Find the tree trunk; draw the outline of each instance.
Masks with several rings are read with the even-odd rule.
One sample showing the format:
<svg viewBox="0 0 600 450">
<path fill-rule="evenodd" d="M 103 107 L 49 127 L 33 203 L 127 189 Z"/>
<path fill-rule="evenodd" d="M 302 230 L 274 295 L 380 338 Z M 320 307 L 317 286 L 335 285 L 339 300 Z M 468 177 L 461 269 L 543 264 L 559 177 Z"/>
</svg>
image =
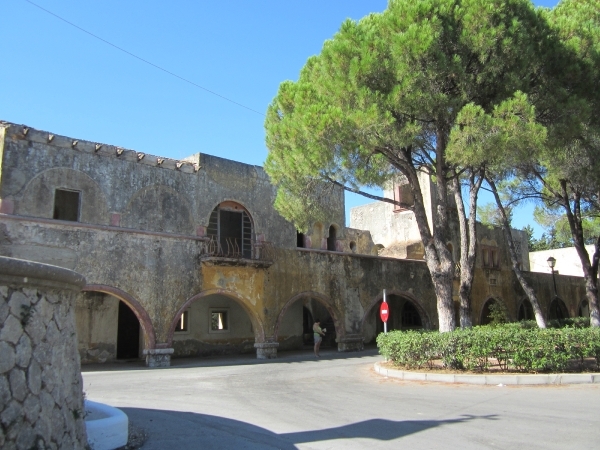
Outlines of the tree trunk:
<svg viewBox="0 0 600 450">
<path fill-rule="evenodd" d="M 470 213 L 468 221 L 467 220 L 463 201 L 461 193 L 459 180 L 454 178 L 452 184 L 452 189 L 457 207 L 460 233 L 460 288 L 459 292 L 460 302 L 460 328 L 472 328 L 472 320 L 471 295 L 473 281 L 477 242 L 476 225 L 476 209 L 478 192 L 482 182 L 483 178 L 479 172 L 479 177 L 475 180 L 475 173 L 471 172 L 469 179 L 469 209 Z"/>
<path fill-rule="evenodd" d="M 419 184 L 417 168 L 404 166 L 401 171 L 408 179 L 414 199 L 413 211 L 423 244 L 425 254 L 424 258 L 430 273 L 436 294 L 439 329 L 441 333 L 455 330 L 455 317 L 452 297 L 453 267 L 451 255 L 446 246 L 447 220 L 445 216 L 447 209 L 447 198 L 446 191 L 442 188 L 442 195 L 438 189 L 437 202 L 432 202 L 433 214 L 433 231 L 429 225 L 424 204 L 422 191 Z M 441 180 L 438 175 L 438 186 Z"/>
<path fill-rule="evenodd" d="M 600 312 L 598 298 L 598 288 L 597 284 L 598 266 L 598 258 L 600 247 L 600 236 L 595 245 L 595 253 L 593 258 L 594 264 L 590 264 L 590 258 L 585 246 L 580 205 L 581 196 L 574 194 L 574 208 L 572 209 L 570 204 L 567 190 L 566 181 L 562 180 L 561 183 L 562 196 L 561 201 L 562 205 L 565 209 L 575 248 L 581 261 L 585 279 L 586 295 L 590 312 L 590 326 L 595 327 L 600 327 Z"/>
<path fill-rule="evenodd" d="M 495 183 L 491 179 L 486 178 L 492 190 L 499 210 L 502 218 L 502 228 L 509 250 L 513 270 L 520 284 L 527 296 L 533 309 L 537 324 L 539 328 L 546 328 L 546 322 L 534 290 L 527 282 L 523 276 L 521 269 L 520 269 L 509 222 L 507 214 L 499 196 Z"/>
</svg>

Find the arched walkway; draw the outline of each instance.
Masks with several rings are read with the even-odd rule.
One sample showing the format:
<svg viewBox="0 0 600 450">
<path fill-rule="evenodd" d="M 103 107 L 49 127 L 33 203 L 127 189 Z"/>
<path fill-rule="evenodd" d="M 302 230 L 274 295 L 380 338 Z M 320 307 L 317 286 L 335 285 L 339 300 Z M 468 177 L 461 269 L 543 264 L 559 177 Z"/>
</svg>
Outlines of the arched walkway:
<svg viewBox="0 0 600 450">
<path fill-rule="evenodd" d="M 549 314 L 549 320 L 560 320 L 564 319 L 569 318 L 568 310 L 564 302 L 560 298 L 556 297 L 552 300 L 550 305 Z"/>
<path fill-rule="evenodd" d="M 172 347 L 175 330 L 183 313 L 195 302 L 203 298 L 215 295 L 221 295 L 229 298 L 235 301 L 244 310 L 251 322 L 254 334 L 255 342 L 265 342 L 265 335 L 264 326 L 262 322 L 254 311 L 249 305 L 247 301 L 241 297 L 235 292 L 223 289 L 210 289 L 201 292 L 189 298 L 180 308 L 175 315 L 171 323 L 167 336 L 167 342 L 170 348 Z"/>
<path fill-rule="evenodd" d="M 409 293 L 402 291 L 391 290 L 387 292 L 387 299 L 390 315 L 387 324 L 387 330 L 431 329 L 431 324 L 430 319 L 419 300 Z M 366 308 L 360 324 L 360 334 L 363 338 L 365 343 L 373 343 L 378 335 L 384 331 L 384 325 L 380 318 L 379 310 L 383 300 L 383 296 L 380 292 L 376 297 L 371 300 L 368 307 Z"/>
<path fill-rule="evenodd" d="M 421 323 L 421 327 L 427 329 L 431 329 L 431 321 L 420 301 L 409 292 L 394 290 L 385 290 L 389 301 L 389 297 L 399 297 L 405 300 L 404 304 L 410 302 L 409 312 L 412 316 L 416 312 Z M 379 293 L 376 297 L 373 298 L 368 306 L 365 310 L 365 312 L 361 321 L 360 330 L 364 334 L 365 324 L 368 318 L 373 312 L 373 308 L 379 305 L 383 299 L 383 293 Z M 378 308 L 375 313 L 378 317 Z"/>
<path fill-rule="evenodd" d="M 118 299 L 127 305 L 135 315 L 139 322 L 144 336 L 144 349 L 154 349 L 156 346 L 155 334 L 151 319 L 146 311 L 136 299 L 126 292 L 111 286 L 96 284 L 91 284 L 86 286 L 81 290 L 84 292 L 98 292 L 108 294 Z"/>
<path fill-rule="evenodd" d="M 529 300 L 526 298 L 521 301 L 518 310 L 517 319 L 518 321 L 535 320 L 535 315 L 531 304 Z"/>
<path fill-rule="evenodd" d="M 334 330 L 329 329 L 327 334 L 334 333 L 338 336 L 343 335 L 345 331 L 340 321 L 340 314 L 334 306 L 328 297 L 320 293 L 312 291 L 306 291 L 295 295 L 285 303 L 277 317 L 274 329 L 273 339 L 276 343 L 279 336 L 279 332 L 283 318 L 291 306 L 296 302 L 302 299 L 313 299 L 319 302 L 327 311 L 332 320 L 333 320 Z"/>
<path fill-rule="evenodd" d="M 486 301 L 483 306 L 480 313 L 480 325 L 486 325 L 491 323 L 494 321 L 503 323 L 509 321 L 509 317 L 507 309 L 503 301 L 499 298 L 490 297 Z M 494 308 L 494 304 L 498 304 L 498 308 Z"/>
</svg>

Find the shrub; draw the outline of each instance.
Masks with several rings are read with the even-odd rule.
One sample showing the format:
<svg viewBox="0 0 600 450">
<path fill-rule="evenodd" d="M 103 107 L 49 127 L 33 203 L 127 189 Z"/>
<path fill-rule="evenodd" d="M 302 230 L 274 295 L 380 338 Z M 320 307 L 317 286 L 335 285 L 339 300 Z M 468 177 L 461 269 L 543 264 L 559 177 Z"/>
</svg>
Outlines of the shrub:
<svg viewBox="0 0 600 450">
<path fill-rule="evenodd" d="M 380 353 L 397 365 L 409 369 L 418 369 L 426 366 L 432 368 L 438 359 L 444 367 L 462 370 L 488 371 L 493 361 L 497 361 L 499 368 L 503 371 L 513 370 L 531 373 L 542 372 L 561 372 L 573 367 L 582 371 L 585 358 L 594 358 L 597 368 L 600 364 L 600 329 L 581 326 L 584 321 L 572 320 L 567 327 L 541 329 L 534 327 L 528 322 L 513 323 L 491 326 L 483 326 L 446 333 L 427 331 L 393 331 L 387 334 L 381 334 L 376 338 Z"/>
</svg>

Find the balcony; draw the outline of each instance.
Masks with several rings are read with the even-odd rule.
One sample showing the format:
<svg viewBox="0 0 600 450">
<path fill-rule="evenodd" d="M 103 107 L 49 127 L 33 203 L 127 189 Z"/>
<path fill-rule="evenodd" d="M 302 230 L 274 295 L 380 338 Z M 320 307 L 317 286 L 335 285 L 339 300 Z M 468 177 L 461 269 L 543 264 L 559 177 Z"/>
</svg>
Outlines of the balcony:
<svg viewBox="0 0 600 450">
<path fill-rule="evenodd" d="M 274 248 L 271 242 L 262 241 L 240 246 L 239 240 L 231 238 L 225 239 L 222 244 L 216 237 L 212 237 L 204 242 L 203 242 L 199 256 L 199 259 L 203 264 L 211 266 L 217 265 L 224 266 L 247 266 L 261 268 L 265 268 L 269 267 L 273 264 L 275 255 Z"/>
</svg>

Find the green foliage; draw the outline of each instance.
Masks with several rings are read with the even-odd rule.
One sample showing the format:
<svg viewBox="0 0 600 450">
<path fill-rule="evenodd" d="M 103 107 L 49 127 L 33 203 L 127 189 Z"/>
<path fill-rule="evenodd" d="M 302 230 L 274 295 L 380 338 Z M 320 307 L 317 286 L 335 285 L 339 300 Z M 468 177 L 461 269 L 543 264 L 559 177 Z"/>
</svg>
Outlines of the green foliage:
<svg viewBox="0 0 600 450">
<path fill-rule="evenodd" d="M 508 312 L 504 303 L 499 301 L 495 301 L 490 304 L 488 318 L 490 319 L 489 326 L 495 326 L 504 324 L 508 322 Z"/>
<path fill-rule="evenodd" d="M 600 329 L 596 328 L 569 326 L 558 328 L 538 329 L 533 321 L 500 325 L 495 327 L 483 326 L 443 333 L 427 331 L 393 331 L 387 334 L 380 334 L 377 338 L 377 343 L 380 353 L 396 365 L 408 369 L 433 368 L 436 361 L 442 361 L 444 367 L 465 370 L 484 372 L 489 370 L 494 363 L 503 371 L 515 371 L 531 373 L 546 372 L 561 372 L 569 370 L 574 364 L 576 370 L 583 370 L 584 358 L 595 358 L 597 368 L 600 364 Z"/>
<path fill-rule="evenodd" d="M 521 148 L 535 140 L 544 138 L 544 129 L 529 120 L 534 111 L 524 93 L 530 86 L 548 34 L 529 0 L 421 0 L 391 0 L 385 13 L 368 15 L 357 23 L 347 19 L 333 39 L 326 41 L 320 54 L 308 60 L 297 82 L 287 81 L 281 84 L 277 95 L 268 109 L 265 123 L 268 154 L 265 169 L 278 189 L 277 208 L 301 230 L 307 217 L 316 214 L 324 202 L 311 204 L 299 200 L 291 206 L 292 198 L 306 198 L 306 181 L 315 180 L 337 183 L 352 190 L 364 187 L 382 187 L 395 176 L 424 168 L 444 184 L 449 174 L 449 166 L 436 164 L 437 159 L 445 159 L 446 143 L 457 153 L 468 150 L 463 144 L 471 134 L 493 136 L 484 142 L 487 150 L 500 142 Z M 459 122 L 465 130 L 462 134 L 452 129 Z"/>
<path fill-rule="evenodd" d="M 534 211 L 534 220 L 546 230 L 538 240 L 533 239 L 532 251 L 558 248 L 571 247 L 574 245 L 572 233 L 566 215 L 561 211 L 556 209 L 538 205 Z M 581 220 L 584 242 L 587 245 L 593 245 L 600 234 L 600 218 L 593 216 L 582 216 Z"/>
<path fill-rule="evenodd" d="M 498 227 L 502 227 L 502 217 L 500 211 L 495 203 L 487 203 L 477 207 L 477 216 L 482 224 L 489 228 Z M 507 213 L 509 221 L 509 223 L 512 219 L 512 211 L 508 209 Z"/>
</svg>

